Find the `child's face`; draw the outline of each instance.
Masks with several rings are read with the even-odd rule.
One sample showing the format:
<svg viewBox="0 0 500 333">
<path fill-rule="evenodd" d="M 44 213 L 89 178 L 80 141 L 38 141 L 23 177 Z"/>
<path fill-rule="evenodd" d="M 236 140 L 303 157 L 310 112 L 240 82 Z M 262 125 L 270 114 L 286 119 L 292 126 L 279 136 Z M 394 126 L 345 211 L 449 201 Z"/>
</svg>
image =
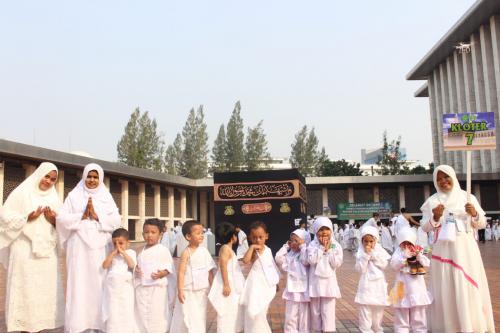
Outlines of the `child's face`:
<svg viewBox="0 0 500 333">
<path fill-rule="evenodd" d="M 157 244 L 159 241 L 161 237 L 160 229 L 157 226 L 153 225 L 145 224 L 143 230 L 143 236 L 145 241 L 148 246 L 152 246 Z"/>
<path fill-rule="evenodd" d="M 302 239 L 295 234 L 291 234 L 290 238 L 288 243 L 291 250 L 295 252 L 299 251 L 300 247 L 300 246 L 303 242 Z"/>
<path fill-rule="evenodd" d="M 191 231 L 190 233 L 186 235 L 186 239 L 187 239 L 190 245 L 198 246 L 203 243 L 204 237 L 203 226 L 197 224 L 192 226 Z"/>
<path fill-rule="evenodd" d="M 362 243 L 364 248 L 374 249 L 376 242 L 375 238 L 371 235 L 365 235 L 362 239 Z"/>
<path fill-rule="evenodd" d="M 327 241 L 327 240 L 331 239 L 331 230 L 327 227 L 324 226 L 320 228 L 317 233 L 318 240 L 321 242 L 321 240 Z"/>
<path fill-rule="evenodd" d="M 124 237 L 114 237 L 116 238 L 112 238 L 112 241 L 115 249 L 121 248 L 120 249 L 124 250 L 128 249 L 129 243 L 129 241 Z"/>
<path fill-rule="evenodd" d="M 252 243 L 252 244 L 261 245 L 265 245 L 265 243 L 268 238 L 268 234 L 262 227 L 258 227 L 256 228 L 251 230 L 250 235 L 250 239 Z"/>
<path fill-rule="evenodd" d="M 400 248 L 404 250 L 407 249 L 412 250 L 414 246 L 411 242 L 407 241 L 405 241 L 400 244 Z"/>
</svg>

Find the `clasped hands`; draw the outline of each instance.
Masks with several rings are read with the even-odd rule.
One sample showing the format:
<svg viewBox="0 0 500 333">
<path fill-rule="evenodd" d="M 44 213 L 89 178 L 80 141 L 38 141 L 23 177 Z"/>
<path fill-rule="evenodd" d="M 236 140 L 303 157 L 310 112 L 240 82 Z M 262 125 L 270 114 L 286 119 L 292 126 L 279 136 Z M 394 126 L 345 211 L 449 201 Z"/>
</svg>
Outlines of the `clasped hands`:
<svg viewBox="0 0 500 333">
<path fill-rule="evenodd" d="M 82 220 L 90 219 L 91 220 L 99 221 L 98 215 L 96 213 L 93 206 L 92 199 L 93 198 L 89 197 L 87 205 L 85 210 L 82 216 Z"/>
</svg>

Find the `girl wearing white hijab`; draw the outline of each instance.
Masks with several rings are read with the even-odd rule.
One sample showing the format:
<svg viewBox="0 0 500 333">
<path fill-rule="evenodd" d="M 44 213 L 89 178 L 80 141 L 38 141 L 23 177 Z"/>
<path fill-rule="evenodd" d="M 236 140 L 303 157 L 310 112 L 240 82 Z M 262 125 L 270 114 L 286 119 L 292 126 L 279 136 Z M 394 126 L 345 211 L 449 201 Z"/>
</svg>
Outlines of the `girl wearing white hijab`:
<svg viewBox="0 0 500 333">
<path fill-rule="evenodd" d="M 432 317 L 429 322 L 431 331 L 436 332 L 495 332 L 489 289 L 480 252 L 474 237 L 474 230 L 485 227 L 486 223 L 485 213 L 474 196 L 470 194 L 470 201 L 466 192 L 461 189 L 454 170 L 450 166 L 442 165 L 434 170 L 433 179 L 437 193 L 428 198 L 421 208 L 423 215 L 422 221 L 425 231 L 435 231 L 435 240 L 432 257 L 430 273 L 430 288 L 434 298 L 434 302 L 429 311 Z"/>
<path fill-rule="evenodd" d="M 361 243 L 356 254 L 356 260 L 355 269 L 361 274 L 355 299 L 355 303 L 359 304 L 359 328 L 361 332 L 368 333 L 383 333 L 382 322 L 384 307 L 389 305 L 387 298 L 387 283 L 383 271 L 387 266 L 391 257 L 383 247 L 378 243 L 379 237 L 378 228 L 370 225 L 361 228 Z"/>
<path fill-rule="evenodd" d="M 5 203 L 0 209 L 0 242 L 1 262 L 7 271 L 6 303 L 5 308 L 7 331 L 25 331 L 36 332 L 46 329 L 53 329 L 63 325 L 64 294 L 57 247 L 57 234 L 54 226 L 55 222 L 55 211 L 62 205 L 53 185 L 57 179 L 58 168 L 52 163 L 44 162 L 22 183 L 10 194 Z"/>
<path fill-rule="evenodd" d="M 282 297 L 285 301 L 285 312 L 284 333 L 310 333 L 310 317 L 309 304 L 310 300 L 308 292 L 308 266 L 307 249 L 309 233 L 305 230 L 301 229 L 296 229 L 290 235 L 289 241 L 282 246 L 275 256 L 276 263 L 281 270 L 287 273 L 286 287 L 283 293 Z"/>
<path fill-rule="evenodd" d="M 64 203 L 57 218 L 57 228 L 61 243 L 66 250 L 67 284 L 66 310 L 65 321 L 65 333 L 77 333 L 89 330 L 104 330 L 104 326 L 101 316 L 101 303 L 103 283 L 105 272 L 101 265 L 111 248 L 111 234 L 121 223 L 118 209 L 111 195 L 103 182 L 105 174 L 99 165 L 91 163 L 84 168 L 82 179 L 69 194 Z"/>
</svg>

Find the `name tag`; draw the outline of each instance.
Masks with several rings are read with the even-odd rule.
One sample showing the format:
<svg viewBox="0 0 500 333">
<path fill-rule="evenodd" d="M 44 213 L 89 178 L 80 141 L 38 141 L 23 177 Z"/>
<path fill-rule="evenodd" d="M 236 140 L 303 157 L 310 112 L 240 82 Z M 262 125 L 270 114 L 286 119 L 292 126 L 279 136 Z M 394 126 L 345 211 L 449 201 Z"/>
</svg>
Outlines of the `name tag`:
<svg viewBox="0 0 500 333">
<path fill-rule="evenodd" d="M 305 292 L 307 289 L 307 276 L 302 277 L 300 276 L 296 276 L 289 274 L 287 280 L 287 290 L 292 293 L 297 292 Z"/>
</svg>

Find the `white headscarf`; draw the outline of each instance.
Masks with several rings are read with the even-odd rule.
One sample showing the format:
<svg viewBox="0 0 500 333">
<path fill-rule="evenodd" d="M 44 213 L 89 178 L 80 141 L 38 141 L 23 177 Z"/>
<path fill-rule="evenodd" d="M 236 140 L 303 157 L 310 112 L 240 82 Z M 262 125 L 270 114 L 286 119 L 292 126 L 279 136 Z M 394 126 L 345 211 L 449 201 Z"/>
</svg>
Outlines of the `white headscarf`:
<svg viewBox="0 0 500 333">
<path fill-rule="evenodd" d="M 104 183 L 104 173 L 102 168 L 98 165 L 94 163 L 89 163 L 84 169 L 81 180 L 76 186 L 68 195 L 65 202 L 65 206 L 71 207 L 68 210 L 71 214 L 76 215 L 80 218 L 87 207 L 89 198 L 92 198 L 92 203 L 95 211 L 99 218 L 99 222 L 91 221 L 96 223 L 103 232 L 96 234 L 91 231 L 87 230 L 89 223 L 85 224 L 84 227 L 78 228 L 77 232 L 84 241 L 92 248 L 99 248 L 105 245 L 110 239 L 110 233 L 118 226 L 112 225 L 107 225 L 105 221 L 107 217 L 118 216 L 118 209 L 114 200 Z M 86 179 L 90 171 L 97 171 L 99 178 L 99 185 L 93 189 L 88 188 L 85 183 Z M 72 230 L 62 227 L 58 222 L 59 239 L 63 247 L 67 240 L 71 235 Z M 66 218 L 62 215 L 61 221 Z"/>
<path fill-rule="evenodd" d="M 453 168 L 447 165 L 441 165 L 436 167 L 433 173 L 433 180 L 435 188 L 437 192 L 427 199 L 425 203 L 420 208 L 424 215 L 423 222 L 432 217 L 432 209 L 440 204 L 444 205 L 445 209 L 457 216 L 462 216 L 466 215 L 465 209 L 465 205 L 467 202 L 467 193 L 461 189 L 460 184 L 456 176 L 456 174 Z M 451 190 L 448 192 L 443 192 L 439 187 L 437 180 L 437 173 L 440 171 L 448 175 L 452 180 L 453 185 Z M 476 198 L 471 194 L 471 202 L 475 207 L 476 211 L 481 215 L 485 215 L 484 211 L 480 206 Z"/>
<path fill-rule="evenodd" d="M 403 227 L 398 234 L 397 242 L 398 244 L 399 245 L 405 241 L 409 242 L 413 245 L 417 245 L 417 235 L 415 229 L 414 229 L 410 227 Z"/>
<path fill-rule="evenodd" d="M 32 242 L 32 250 L 35 256 L 42 257 L 48 256 L 52 251 L 57 242 L 57 235 L 54 228 L 45 220 L 45 216 L 42 214 L 35 220 L 28 224 L 27 219 L 28 215 L 39 207 L 49 207 L 53 210 L 57 210 L 61 204 L 61 202 L 54 186 L 44 191 L 39 188 L 39 184 L 44 177 L 52 171 L 58 172 L 57 168 L 54 164 L 47 162 L 42 162 L 40 166 L 11 193 L 0 210 L 0 250 L 5 253 L 1 261 L 6 265 L 5 255 L 11 243 L 23 232 Z"/>
<path fill-rule="evenodd" d="M 305 230 L 299 228 L 295 230 L 291 233 L 297 235 L 300 239 L 304 240 L 304 241 L 307 246 L 310 242 L 310 238 L 309 233 Z"/>
</svg>

